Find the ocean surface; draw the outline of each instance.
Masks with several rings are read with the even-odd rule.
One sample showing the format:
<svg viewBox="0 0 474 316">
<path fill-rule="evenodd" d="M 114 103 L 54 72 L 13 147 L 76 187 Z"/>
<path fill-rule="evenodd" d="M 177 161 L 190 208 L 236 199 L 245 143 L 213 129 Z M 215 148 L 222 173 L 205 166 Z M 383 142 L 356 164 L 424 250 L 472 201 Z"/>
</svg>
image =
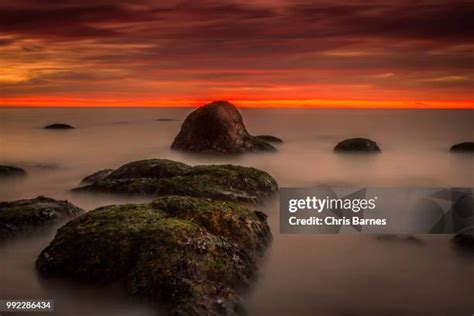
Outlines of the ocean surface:
<svg viewBox="0 0 474 316">
<path fill-rule="evenodd" d="M 308 109 L 241 109 L 248 130 L 253 134 L 268 134 L 280 137 L 284 140 L 275 153 L 250 153 L 233 157 L 207 156 L 171 151 L 169 147 L 183 120 L 192 108 L 129 109 L 27 109 L 0 108 L 0 164 L 12 164 L 25 168 L 29 177 L 0 183 L 0 201 L 34 197 L 41 195 L 67 200 L 87 210 L 109 204 L 142 201 L 146 199 L 104 195 L 75 194 L 70 191 L 83 177 L 100 169 L 117 167 L 129 161 L 150 158 L 167 158 L 191 164 L 231 163 L 263 169 L 274 176 L 281 187 L 303 187 L 324 184 L 341 186 L 436 187 L 474 187 L 474 155 L 449 153 L 449 147 L 453 144 L 474 139 L 474 110 L 352 110 Z M 257 208 L 268 214 L 274 239 L 262 263 L 258 278 L 245 297 L 245 306 L 249 315 L 472 315 L 474 311 L 474 257 L 458 253 L 449 242 L 451 236 L 420 236 L 422 243 L 402 241 L 382 241 L 371 235 L 279 235 L 277 196 Z M 106 315 L 157 315 L 157 306 L 127 296 L 120 287 L 83 285 L 66 281 L 40 279 L 35 273 L 34 262 L 38 254 L 54 237 L 56 226 L 29 236 L 0 244 L 0 298 L 50 298 L 56 300 L 56 315 L 66 316 L 81 315 L 101 316 Z M 375 140 L 383 151 L 378 155 L 337 155 L 331 150 L 339 141 L 352 137 L 365 137 Z M 77 128 L 72 130 L 43 130 L 43 126 L 52 123 L 69 123 Z M 174 119 L 170 121 L 160 121 L 156 119 Z"/>
</svg>

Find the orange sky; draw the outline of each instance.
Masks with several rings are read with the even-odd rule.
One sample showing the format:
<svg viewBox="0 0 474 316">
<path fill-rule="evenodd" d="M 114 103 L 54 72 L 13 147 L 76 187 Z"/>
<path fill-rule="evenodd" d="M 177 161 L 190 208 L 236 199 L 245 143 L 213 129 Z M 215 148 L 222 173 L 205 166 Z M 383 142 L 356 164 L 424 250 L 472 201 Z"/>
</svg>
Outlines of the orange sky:
<svg viewBox="0 0 474 316">
<path fill-rule="evenodd" d="M 414 108 L 474 108 L 474 10 L 473 2 L 448 0 L 392 1 L 386 0 L 358 2 L 334 1 L 244 0 L 172 1 L 130 0 L 117 2 L 110 0 L 72 0 L 56 3 L 37 0 L 18 0 L 0 3 L 0 106 L 196 106 L 212 100 L 226 99 L 244 107 Z"/>
</svg>

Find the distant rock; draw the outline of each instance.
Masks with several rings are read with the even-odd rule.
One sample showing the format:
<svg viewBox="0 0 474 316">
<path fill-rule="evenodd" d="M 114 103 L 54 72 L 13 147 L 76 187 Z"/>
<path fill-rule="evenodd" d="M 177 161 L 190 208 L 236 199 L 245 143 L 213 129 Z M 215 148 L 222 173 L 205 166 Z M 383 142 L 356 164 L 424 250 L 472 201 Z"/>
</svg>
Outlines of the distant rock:
<svg viewBox="0 0 474 316">
<path fill-rule="evenodd" d="M 451 152 L 474 152 L 474 142 L 462 142 L 464 143 L 459 143 L 452 146 L 450 149 Z"/>
<path fill-rule="evenodd" d="M 200 107 L 188 115 L 182 125 L 179 133 L 174 140 L 171 146 L 172 149 L 176 149 L 204 153 L 217 153 L 232 154 L 253 151 L 273 151 L 277 149 L 266 141 L 254 136 L 250 135 L 245 126 L 241 115 L 237 108 L 232 104 L 226 101 L 216 101 Z"/>
<path fill-rule="evenodd" d="M 163 159 L 149 159 L 128 163 L 111 172 L 107 170 L 103 170 L 85 178 L 82 182 L 93 180 L 91 183 L 74 189 L 74 191 L 85 191 L 124 194 L 160 196 L 167 195 L 176 195 L 202 197 L 224 200 L 258 203 L 264 198 L 276 192 L 278 188 L 276 181 L 266 172 L 254 168 L 230 165 L 202 165 L 193 167 L 180 162 Z"/>
<path fill-rule="evenodd" d="M 36 262 L 36 269 L 45 277 L 59 277 L 98 283 L 120 283 L 127 287 L 130 294 L 151 299 L 167 308 L 171 315 L 234 315 L 242 310 L 240 294 L 242 290 L 248 288 L 257 274 L 259 259 L 271 240 L 271 233 L 264 214 L 230 202 L 222 202 L 201 198 L 169 196 L 159 198 L 151 203 L 106 206 L 91 211 L 73 220 L 61 228 L 49 246 L 43 250 Z"/>
<path fill-rule="evenodd" d="M 339 143 L 335 146 L 334 151 L 341 152 L 379 152 L 381 151 L 377 143 L 371 140 L 363 138 L 350 138 L 352 139 L 347 139 Z"/>
<path fill-rule="evenodd" d="M 34 199 L 28 199 L 9 202 L 0 202 L 0 240 L 18 235 L 19 233 L 48 225 L 67 219 L 71 218 L 83 213 L 83 210 L 66 201 L 60 201 L 45 197 L 40 196 Z"/>
<path fill-rule="evenodd" d="M 15 166 L 5 165 L 0 165 L 0 179 L 3 178 L 21 177 L 26 175 L 26 171 L 21 168 Z"/>
<path fill-rule="evenodd" d="M 269 135 L 257 135 L 259 136 L 254 136 L 262 140 L 272 143 L 283 143 L 283 140 L 275 136 Z"/>
<path fill-rule="evenodd" d="M 167 122 L 178 121 L 177 119 L 169 118 L 159 118 L 157 119 L 156 120 L 156 121 Z"/>
<path fill-rule="evenodd" d="M 74 127 L 70 125 L 61 123 L 54 123 L 56 124 L 51 124 L 44 127 L 44 129 L 74 129 Z"/>
</svg>

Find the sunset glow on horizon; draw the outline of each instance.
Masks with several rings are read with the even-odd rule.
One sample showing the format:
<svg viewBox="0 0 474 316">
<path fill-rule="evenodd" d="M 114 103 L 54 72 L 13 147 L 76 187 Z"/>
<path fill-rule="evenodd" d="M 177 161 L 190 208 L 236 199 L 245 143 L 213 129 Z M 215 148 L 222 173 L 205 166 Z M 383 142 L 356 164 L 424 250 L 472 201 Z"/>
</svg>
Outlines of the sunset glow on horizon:
<svg viewBox="0 0 474 316">
<path fill-rule="evenodd" d="M 150 1 L 73 0 L 55 3 L 36 0 L 20 0 L 0 3 L 0 106 L 26 107 L 195 107 L 213 100 L 228 100 L 240 107 L 386 108 L 392 109 L 421 108 L 474 109 L 474 5 L 468 1 L 348 1 L 235 0 L 231 1 Z"/>
</svg>

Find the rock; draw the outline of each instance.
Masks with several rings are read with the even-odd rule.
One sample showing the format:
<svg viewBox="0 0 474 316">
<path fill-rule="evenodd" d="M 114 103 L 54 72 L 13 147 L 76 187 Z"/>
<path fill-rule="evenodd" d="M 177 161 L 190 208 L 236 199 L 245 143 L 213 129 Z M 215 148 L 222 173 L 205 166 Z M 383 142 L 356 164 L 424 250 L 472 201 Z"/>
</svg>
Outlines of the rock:
<svg viewBox="0 0 474 316">
<path fill-rule="evenodd" d="M 133 204 L 101 207 L 73 220 L 61 228 L 52 242 L 40 255 L 36 263 L 37 270 L 44 276 L 70 278 L 78 280 L 99 283 L 122 282 L 130 293 L 154 300 L 168 308 L 173 315 L 231 315 L 240 309 L 239 289 L 248 287 L 256 274 L 259 258 L 271 240 L 271 234 L 264 214 L 254 211 L 231 202 L 220 202 L 202 198 L 167 196 L 148 204 Z"/>
<path fill-rule="evenodd" d="M 249 134 L 245 127 L 242 116 L 234 105 L 226 101 L 216 101 L 200 107 L 187 116 L 181 127 L 181 130 L 172 143 L 171 148 L 174 149 L 205 153 L 222 153 L 226 154 L 239 153 L 251 151 L 273 151 L 277 149 L 266 141 Z"/>
<path fill-rule="evenodd" d="M 49 125 L 48 125 L 43 128 L 45 129 L 74 129 L 74 127 L 70 125 L 61 123 L 57 123 Z"/>
<path fill-rule="evenodd" d="M 272 143 L 283 143 L 283 140 L 275 136 L 269 135 L 257 135 L 259 136 L 254 136 L 262 140 Z"/>
<path fill-rule="evenodd" d="M 350 138 L 352 139 L 347 139 L 339 143 L 335 146 L 334 151 L 343 152 L 379 152 L 381 151 L 377 143 L 371 140 L 363 138 Z"/>
<path fill-rule="evenodd" d="M 66 201 L 60 201 L 45 197 L 40 196 L 34 199 L 28 199 L 9 202 L 0 202 L 0 240 L 7 238 L 16 236 L 18 233 L 59 222 L 76 216 L 84 212 L 83 210 Z"/>
<path fill-rule="evenodd" d="M 474 229 L 472 229 L 466 232 L 456 234 L 452 240 L 455 246 L 456 246 L 461 250 L 463 250 L 473 252 L 474 250 Z"/>
<path fill-rule="evenodd" d="M 18 177 L 25 176 L 26 174 L 25 170 L 15 166 L 5 165 L 0 165 L 0 178 L 5 178 Z"/>
<path fill-rule="evenodd" d="M 76 188 L 75 191 L 83 191 L 155 196 L 174 195 L 205 197 L 221 200 L 226 200 L 253 203 L 259 203 L 264 198 L 279 190 L 276 182 L 268 173 L 254 168 L 230 165 L 202 165 L 193 167 L 182 163 L 164 159 L 148 159 L 125 164 L 104 177 L 100 177 L 95 181 L 87 185 Z"/>
<path fill-rule="evenodd" d="M 462 142 L 464 143 L 459 143 L 452 146 L 450 149 L 451 152 L 474 152 L 474 142 Z"/>
<path fill-rule="evenodd" d="M 108 176 L 115 170 L 111 169 L 104 169 L 99 171 L 98 171 L 88 176 L 87 176 L 81 180 L 81 183 L 91 183 L 105 179 Z"/>
<path fill-rule="evenodd" d="M 159 118 L 157 119 L 156 120 L 156 121 L 167 122 L 178 121 L 177 119 L 169 118 Z"/>
</svg>

